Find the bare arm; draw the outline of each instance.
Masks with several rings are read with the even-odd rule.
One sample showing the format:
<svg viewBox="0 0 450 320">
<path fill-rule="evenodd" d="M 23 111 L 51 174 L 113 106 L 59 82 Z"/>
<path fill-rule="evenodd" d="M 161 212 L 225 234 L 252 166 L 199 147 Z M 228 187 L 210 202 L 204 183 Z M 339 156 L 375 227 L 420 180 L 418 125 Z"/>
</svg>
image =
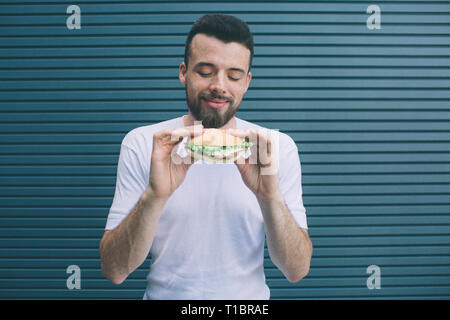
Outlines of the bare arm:
<svg viewBox="0 0 450 320">
<path fill-rule="evenodd" d="M 234 130 L 229 130 L 230 133 L 243 138 L 247 138 L 254 143 L 251 157 L 243 162 L 236 161 L 236 164 L 246 185 L 252 190 L 258 200 L 263 216 L 269 254 L 273 262 L 283 273 L 290 282 L 296 282 L 306 276 L 309 271 L 310 262 L 312 254 L 312 244 L 306 229 L 300 228 L 295 221 L 289 210 L 286 206 L 282 195 L 278 186 L 278 176 L 277 169 L 278 157 L 277 153 L 278 147 L 276 144 L 268 135 L 261 131 L 236 129 Z"/>
<path fill-rule="evenodd" d="M 283 273 L 290 282 L 296 282 L 300 280 L 308 274 L 309 270 L 312 253 L 312 244 L 306 229 L 300 228 L 296 223 L 285 204 L 282 196 L 278 196 L 270 199 L 258 198 L 259 203 L 263 214 L 268 248 L 271 259 L 274 263 Z"/>
<path fill-rule="evenodd" d="M 189 168 L 194 159 L 182 159 L 174 153 L 175 147 L 185 136 L 195 136 L 202 133 L 202 126 L 193 126 L 171 130 L 164 130 L 154 134 L 150 173 L 150 180 L 148 186 L 139 199 L 136 205 L 123 221 L 115 229 L 106 231 L 100 243 L 100 254 L 103 274 L 113 283 L 120 284 L 137 268 L 142 264 L 148 255 L 153 241 L 157 225 L 165 204 L 174 191 L 183 181 Z"/>
<path fill-rule="evenodd" d="M 155 197 L 150 188 L 147 188 L 132 211 L 122 222 L 117 228 L 105 232 L 100 244 L 100 251 L 102 270 L 103 274 L 114 284 L 120 284 L 137 268 L 144 262 L 150 250 L 159 218 L 167 199 Z"/>
</svg>

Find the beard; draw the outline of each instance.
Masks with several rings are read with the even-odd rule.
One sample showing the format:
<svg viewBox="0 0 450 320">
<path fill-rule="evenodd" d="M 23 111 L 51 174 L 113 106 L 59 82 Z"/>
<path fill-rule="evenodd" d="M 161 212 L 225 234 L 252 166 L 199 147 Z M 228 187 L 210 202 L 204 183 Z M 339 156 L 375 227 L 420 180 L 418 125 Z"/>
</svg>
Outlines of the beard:
<svg viewBox="0 0 450 320">
<path fill-rule="evenodd" d="M 198 95 L 198 97 L 192 96 L 189 93 L 189 86 L 187 81 L 186 83 L 185 89 L 186 95 L 186 99 L 189 110 L 195 119 L 197 121 L 201 121 L 204 128 L 218 128 L 222 127 L 232 119 L 238 110 L 240 106 L 240 102 L 236 103 L 233 98 L 217 94 L 213 92 L 203 92 Z M 226 100 L 228 104 L 228 107 L 224 113 L 221 113 L 222 109 L 206 108 L 202 106 L 202 99 L 217 99 Z"/>
</svg>

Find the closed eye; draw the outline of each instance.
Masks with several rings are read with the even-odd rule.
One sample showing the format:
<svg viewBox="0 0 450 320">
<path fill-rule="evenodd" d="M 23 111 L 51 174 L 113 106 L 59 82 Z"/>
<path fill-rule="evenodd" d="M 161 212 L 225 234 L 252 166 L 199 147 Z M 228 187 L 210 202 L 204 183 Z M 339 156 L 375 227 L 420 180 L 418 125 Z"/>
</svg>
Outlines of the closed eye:
<svg viewBox="0 0 450 320">
<path fill-rule="evenodd" d="M 203 77 L 208 77 L 212 75 L 212 73 L 206 73 L 198 72 L 199 75 Z"/>
<path fill-rule="evenodd" d="M 237 81 L 241 80 L 244 75 L 244 71 L 243 71 L 240 69 L 231 69 L 228 73 L 228 75 L 229 79 L 233 81 Z"/>
</svg>

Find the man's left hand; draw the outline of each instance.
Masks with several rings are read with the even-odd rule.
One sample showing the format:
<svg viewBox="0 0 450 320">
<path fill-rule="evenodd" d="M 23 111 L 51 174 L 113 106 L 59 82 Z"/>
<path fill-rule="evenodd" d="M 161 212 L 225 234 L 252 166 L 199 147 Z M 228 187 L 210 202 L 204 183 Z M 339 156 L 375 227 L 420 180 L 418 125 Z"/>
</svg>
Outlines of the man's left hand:
<svg viewBox="0 0 450 320">
<path fill-rule="evenodd" d="M 238 158 L 235 162 L 246 186 L 255 194 L 258 199 L 273 200 L 282 198 L 278 188 L 278 145 L 274 143 L 274 139 L 272 139 L 267 135 L 262 132 L 254 130 L 232 129 L 227 129 L 227 133 L 247 140 L 253 144 L 250 148 L 251 154 L 247 159 Z"/>
</svg>

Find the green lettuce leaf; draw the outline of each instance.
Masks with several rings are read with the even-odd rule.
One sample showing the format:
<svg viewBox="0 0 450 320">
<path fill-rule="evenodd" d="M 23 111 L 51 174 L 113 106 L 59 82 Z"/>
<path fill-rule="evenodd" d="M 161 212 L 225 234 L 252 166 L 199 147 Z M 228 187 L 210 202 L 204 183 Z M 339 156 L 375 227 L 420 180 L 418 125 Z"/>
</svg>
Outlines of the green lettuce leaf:
<svg viewBox="0 0 450 320">
<path fill-rule="evenodd" d="M 252 146 L 254 144 L 253 143 L 245 141 L 244 141 L 242 145 L 234 146 L 211 146 L 197 145 L 190 143 L 189 144 L 189 149 L 193 152 L 200 153 L 208 155 L 211 155 L 215 153 L 213 152 L 224 150 L 222 151 L 229 150 L 244 150 Z"/>
</svg>

